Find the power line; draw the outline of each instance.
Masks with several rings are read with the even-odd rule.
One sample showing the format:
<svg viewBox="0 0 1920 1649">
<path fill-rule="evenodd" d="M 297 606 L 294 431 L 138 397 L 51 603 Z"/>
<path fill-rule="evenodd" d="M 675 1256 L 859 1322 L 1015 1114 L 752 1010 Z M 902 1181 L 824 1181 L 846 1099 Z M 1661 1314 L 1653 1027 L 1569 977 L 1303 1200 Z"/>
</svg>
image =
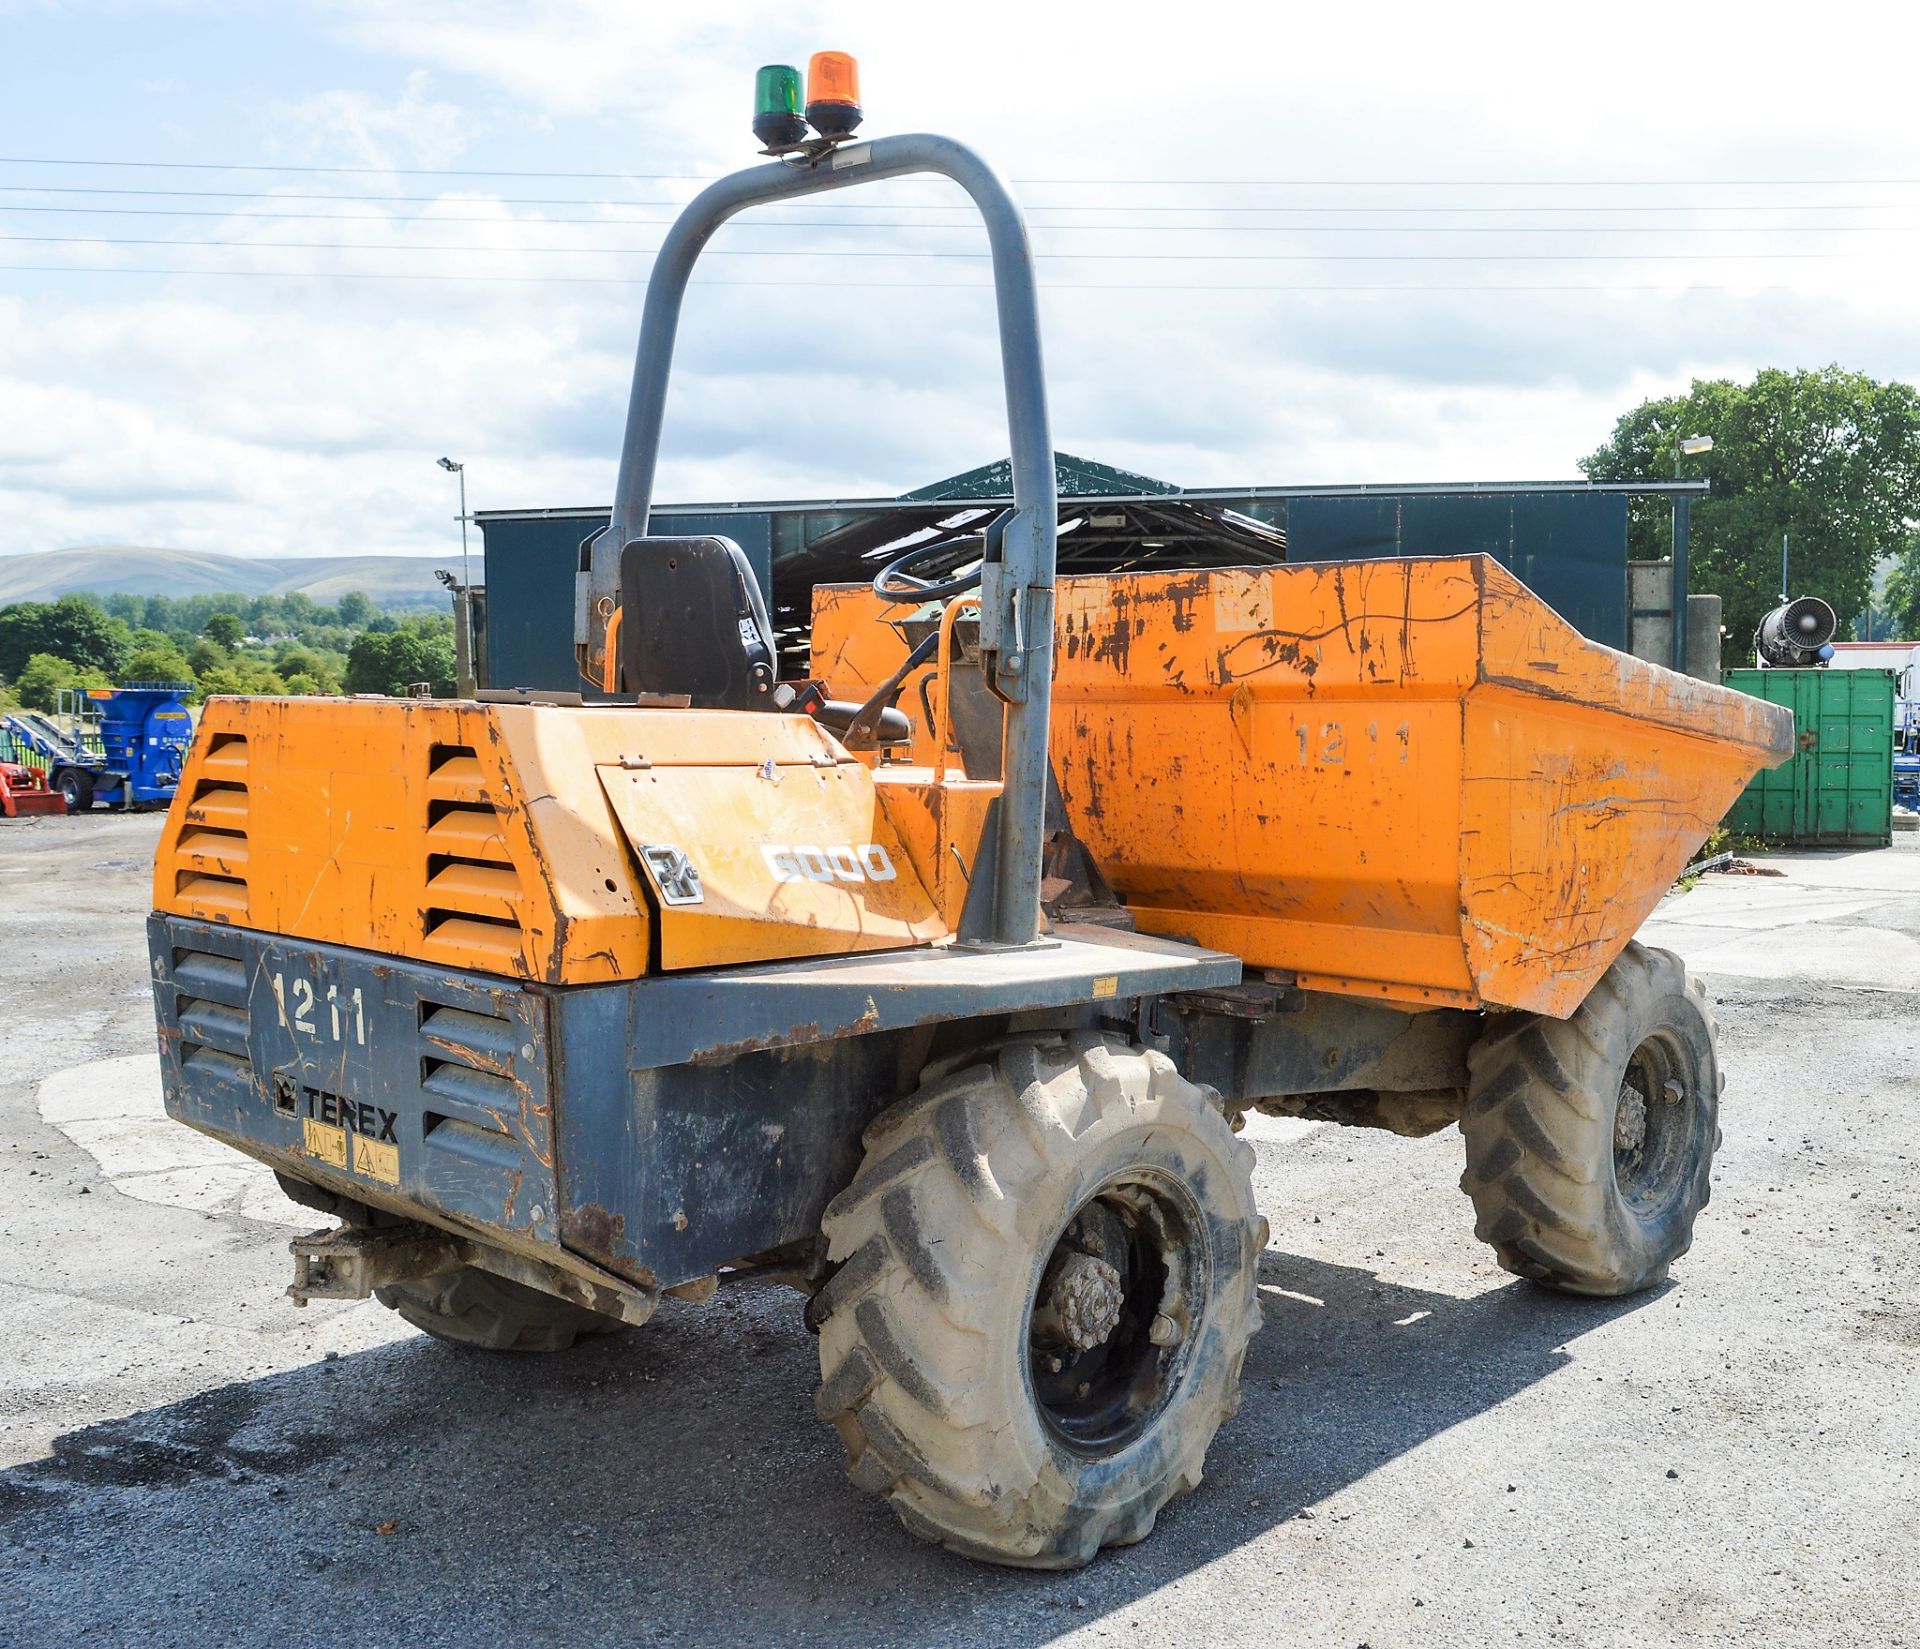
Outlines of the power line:
<svg viewBox="0 0 1920 1649">
<path fill-rule="evenodd" d="M 1596 188 L 1635 187 L 1671 188 L 1901 186 L 1920 182 L 1909 178 L 1864 178 L 1681 179 L 1665 177 L 1626 179 L 1542 178 L 1282 178 L 1173 179 L 1175 178 L 1015 178 L 1014 182 L 1028 185 L 1122 187 L 1474 187 L 1497 188 L 1538 187 Z M 0 164 L 113 169 L 218 171 L 303 175 L 388 175 L 434 177 L 504 177 L 598 181 L 644 180 L 714 182 L 711 174 L 648 173 L 635 171 L 538 171 L 513 169 L 287 165 L 256 163 L 0 156 Z"/>
<path fill-rule="evenodd" d="M 436 204 L 447 196 L 302 193 L 276 191 L 235 191 L 192 189 L 116 188 L 87 186 L 0 185 L 0 192 L 12 194 L 106 195 L 145 198 L 173 198 L 300 201 L 342 201 L 354 203 Z M 488 194 L 488 198 L 501 205 L 632 206 L 682 207 L 687 202 L 674 200 L 597 200 L 574 197 L 501 197 Z M 930 206 L 922 209 L 952 209 Z"/>
<path fill-rule="evenodd" d="M 1080 204 L 1024 204 L 1027 213 L 1241 214 L 1295 212 L 1400 214 L 1405 213 L 1533 213 L 1783 211 L 1867 211 L 1905 209 L 1920 202 L 1897 201 L 1853 204 L 1775 203 L 1744 205 L 1730 203 L 1558 206 L 1535 203 L 1518 206 L 1447 205 L 1443 206 L 1390 206 L 1122 203 Z M 0 184 L 0 194 L 260 201 L 332 202 L 354 204 L 434 205 L 448 201 L 448 195 L 407 195 L 145 188 L 19 184 Z M 620 208 L 682 208 L 685 200 L 499 196 L 488 193 L 484 198 L 497 205 Z M 860 212 L 881 211 L 953 211 L 946 203 L 808 201 L 803 209 Z"/>
<path fill-rule="evenodd" d="M 1852 261 L 1875 255 L 1849 252 L 1696 252 L 1567 253 L 1497 252 L 1454 253 L 1084 252 L 1035 252 L 1036 259 L 1059 261 L 1191 262 L 1507 262 L 1511 261 L 1600 262 Z M 659 247 L 497 246 L 457 244 L 430 246 L 375 243 L 20 235 L 0 234 L 0 242 L 40 244 L 276 250 L 364 251 L 393 253 L 544 254 L 619 256 L 654 256 Z M 702 256 L 748 258 L 862 258 L 985 261 L 993 255 L 987 251 L 955 251 L 914 248 L 896 250 L 863 248 L 787 248 L 764 250 L 708 248 Z"/>
<path fill-rule="evenodd" d="M 1723 234 L 1920 234 L 1920 225 L 1813 224 L 1807 225 L 1543 225 L 1539 224 L 1449 225 L 1427 223 L 1372 225 L 1300 223 L 1278 224 L 1158 225 L 1065 223 L 1032 225 L 1043 232 L 1166 234 L 1295 233 L 1399 235 L 1499 234 L 1686 235 Z M 565 225 L 592 227 L 667 226 L 671 218 L 505 218 L 487 215 L 235 212 L 200 209 L 49 206 L 0 202 L 0 213 L 187 218 L 268 222 L 370 222 L 402 227 L 474 224 L 533 229 Z M 770 231 L 801 227 L 841 230 L 862 229 L 981 232 L 978 219 L 946 223 L 866 219 L 740 218 L 729 223 L 728 230 Z"/>
<path fill-rule="evenodd" d="M 523 170 L 289 165 L 254 163 L 186 162 L 0 156 L 0 164 L 17 165 L 155 170 L 214 171 L 308 175 L 387 175 L 477 177 L 521 177 L 531 179 L 588 180 L 593 181 L 631 178 L 680 181 L 708 181 L 700 174 L 586 171 L 527 171 Z"/>
<path fill-rule="evenodd" d="M 1792 293 L 1802 289 L 1779 283 L 1741 287 L 1695 283 L 1658 285 L 1581 283 L 1573 284 L 1266 284 L 1071 282 L 1047 281 L 1041 290 L 1284 293 L 1513 293 L 1517 292 L 1719 294 Z M 552 284 L 639 287 L 647 285 L 645 277 L 417 273 L 400 272 L 280 270 L 25 264 L 0 264 L 0 271 L 67 275 L 76 274 L 460 283 L 465 284 Z M 733 280 L 695 277 L 692 286 L 743 287 L 798 292 L 816 301 L 823 290 L 966 290 L 992 294 L 991 282 L 889 281 L 836 282 L 830 286 L 772 280 Z"/>
</svg>

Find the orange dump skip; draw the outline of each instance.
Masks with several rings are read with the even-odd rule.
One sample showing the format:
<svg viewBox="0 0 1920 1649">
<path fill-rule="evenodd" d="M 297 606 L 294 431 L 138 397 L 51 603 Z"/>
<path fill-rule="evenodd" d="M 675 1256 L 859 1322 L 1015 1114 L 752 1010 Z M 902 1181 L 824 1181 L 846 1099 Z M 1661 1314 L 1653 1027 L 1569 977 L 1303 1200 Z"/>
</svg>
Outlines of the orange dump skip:
<svg viewBox="0 0 1920 1649">
<path fill-rule="evenodd" d="M 1054 753 L 1072 822 L 1143 927 L 1238 953 L 1251 966 L 1292 969 L 1306 986 L 1389 998 L 1570 1013 L 1636 930 L 1753 773 L 1791 754 L 1792 721 L 1757 701 L 1589 643 L 1489 557 L 1070 580 L 1060 586 Z"/>
<path fill-rule="evenodd" d="M 1072 578 L 1059 583 L 1052 754 L 1071 823 L 1142 928 L 1236 953 L 1251 967 L 1293 971 L 1304 986 L 1415 1005 L 1500 1006 L 1567 1016 L 1617 955 L 1754 772 L 1791 754 L 1792 718 L 1775 707 L 1589 643 L 1492 559 L 1474 557 Z M 863 657 L 849 629 L 863 603 L 824 589 L 816 606 L 816 669 Z"/>
</svg>

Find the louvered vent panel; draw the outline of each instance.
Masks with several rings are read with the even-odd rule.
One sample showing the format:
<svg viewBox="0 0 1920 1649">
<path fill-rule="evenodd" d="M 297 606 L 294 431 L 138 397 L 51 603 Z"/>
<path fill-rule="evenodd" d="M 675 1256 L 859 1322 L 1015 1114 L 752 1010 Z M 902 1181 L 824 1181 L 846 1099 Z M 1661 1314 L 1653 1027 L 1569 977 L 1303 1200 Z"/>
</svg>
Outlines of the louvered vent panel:
<svg viewBox="0 0 1920 1649">
<path fill-rule="evenodd" d="M 218 733 L 198 765 L 194 789 L 184 813 L 184 823 L 173 854 L 176 894 L 188 904 L 187 913 L 218 921 L 244 923 L 248 917 L 249 805 L 247 740 L 244 734 Z"/>
<path fill-rule="evenodd" d="M 437 744 L 430 748 L 427 787 L 423 913 L 425 939 L 439 956 L 492 971 L 521 971 L 524 951 L 523 894 L 498 811 L 487 789 L 485 773 L 472 746 Z"/>
</svg>

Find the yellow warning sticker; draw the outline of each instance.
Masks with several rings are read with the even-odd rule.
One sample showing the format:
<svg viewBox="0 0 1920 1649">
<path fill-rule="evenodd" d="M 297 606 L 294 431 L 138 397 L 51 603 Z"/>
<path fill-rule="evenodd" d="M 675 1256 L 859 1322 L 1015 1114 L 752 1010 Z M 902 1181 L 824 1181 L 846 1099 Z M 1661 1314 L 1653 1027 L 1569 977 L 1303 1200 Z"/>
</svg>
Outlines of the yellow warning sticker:
<svg viewBox="0 0 1920 1649">
<path fill-rule="evenodd" d="M 353 1170 L 358 1174 L 391 1186 L 399 1186 L 399 1153 L 395 1144 L 355 1135 L 353 1139 Z"/>
<path fill-rule="evenodd" d="M 1118 976 L 1099 976 L 1092 981 L 1092 995 L 1094 999 L 1114 998 L 1117 994 Z"/>
<path fill-rule="evenodd" d="M 310 1156 L 343 1170 L 347 1168 L 347 1134 L 344 1128 L 307 1118 L 303 1122 L 303 1148 Z"/>
</svg>

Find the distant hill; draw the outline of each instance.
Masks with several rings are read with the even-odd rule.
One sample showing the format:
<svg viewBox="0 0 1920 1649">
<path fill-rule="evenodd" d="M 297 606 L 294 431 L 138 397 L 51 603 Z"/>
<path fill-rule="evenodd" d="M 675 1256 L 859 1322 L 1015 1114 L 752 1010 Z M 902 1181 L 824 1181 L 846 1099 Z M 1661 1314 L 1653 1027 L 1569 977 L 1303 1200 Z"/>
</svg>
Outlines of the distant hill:
<svg viewBox="0 0 1920 1649">
<path fill-rule="evenodd" d="M 459 560 L 387 555 L 279 558 L 255 558 L 137 546 L 79 547 L 0 558 L 0 605 L 23 600 L 46 601 L 67 593 L 166 595 L 237 593 L 253 596 L 301 593 L 329 606 L 351 590 L 363 590 L 377 605 L 392 606 L 441 604 L 447 597 L 434 575 L 436 566 L 459 572 Z M 481 568 L 477 552 L 472 559 L 476 576 Z"/>
</svg>

